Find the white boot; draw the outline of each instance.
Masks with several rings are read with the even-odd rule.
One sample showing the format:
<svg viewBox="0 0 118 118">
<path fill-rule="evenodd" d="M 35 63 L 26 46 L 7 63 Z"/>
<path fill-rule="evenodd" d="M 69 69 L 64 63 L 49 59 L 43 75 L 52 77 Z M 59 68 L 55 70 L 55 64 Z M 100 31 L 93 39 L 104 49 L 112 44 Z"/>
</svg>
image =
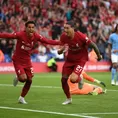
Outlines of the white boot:
<svg viewBox="0 0 118 118">
<path fill-rule="evenodd" d="M 118 82 L 117 80 L 115 85 L 117 85 L 118 87 Z"/>
<path fill-rule="evenodd" d="M 67 98 L 66 101 L 65 101 L 61 104 L 65 105 L 73 103 L 72 102 L 72 98 Z"/>
<path fill-rule="evenodd" d="M 19 103 L 23 104 L 27 104 L 27 103 L 24 98 L 25 97 L 20 96 L 18 100 Z"/>
<path fill-rule="evenodd" d="M 113 85 L 115 85 L 115 81 L 113 79 L 111 82 L 111 85 L 115 86 Z"/>
</svg>

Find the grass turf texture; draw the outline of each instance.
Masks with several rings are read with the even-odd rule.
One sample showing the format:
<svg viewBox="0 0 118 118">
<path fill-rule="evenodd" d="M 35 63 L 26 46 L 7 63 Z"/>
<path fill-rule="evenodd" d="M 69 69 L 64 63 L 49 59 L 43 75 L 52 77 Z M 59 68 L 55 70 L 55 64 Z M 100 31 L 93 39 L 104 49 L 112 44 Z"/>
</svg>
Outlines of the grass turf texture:
<svg viewBox="0 0 118 118">
<path fill-rule="evenodd" d="M 45 73 L 35 74 L 34 78 L 33 79 L 33 83 L 31 88 L 28 94 L 25 98 L 28 103 L 27 105 L 19 104 L 17 102 L 19 96 L 22 88 L 23 84 L 19 83 L 17 87 L 13 87 L 12 82 L 15 75 L 11 74 L 0 74 L 0 118 L 40 118 L 68 118 L 72 118 L 76 117 L 81 118 L 117 118 L 118 116 L 118 86 L 111 86 L 110 81 L 111 76 L 109 72 L 103 73 L 98 72 L 100 73 L 88 73 L 89 75 L 106 83 L 107 89 L 108 90 L 106 94 L 99 95 L 95 96 L 89 95 L 74 95 L 72 96 L 73 100 L 73 103 L 69 105 L 62 105 L 62 102 L 66 99 L 64 94 L 61 88 L 61 74 L 59 73 Z"/>
</svg>

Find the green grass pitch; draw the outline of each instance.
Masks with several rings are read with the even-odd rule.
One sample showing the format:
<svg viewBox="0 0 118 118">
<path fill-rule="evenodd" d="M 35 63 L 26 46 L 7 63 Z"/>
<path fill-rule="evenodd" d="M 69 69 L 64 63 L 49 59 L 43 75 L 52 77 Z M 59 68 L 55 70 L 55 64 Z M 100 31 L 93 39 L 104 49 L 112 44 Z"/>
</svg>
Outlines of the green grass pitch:
<svg viewBox="0 0 118 118">
<path fill-rule="evenodd" d="M 66 99 L 61 87 L 61 83 L 60 78 L 61 80 L 61 74 L 59 73 L 45 73 L 35 74 L 34 78 L 33 79 L 33 83 L 30 90 L 28 94 L 25 98 L 28 103 L 27 105 L 19 104 L 17 101 L 21 91 L 23 84 L 18 82 L 18 86 L 14 87 L 13 88 L 12 82 L 15 75 L 13 74 L 0 74 L 0 118 L 77 118 L 75 117 L 82 118 L 118 118 L 118 86 L 111 86 L 110 82 L 111 76 L 110 72 L 105 72 L 101 73 L 99 72 L 97 73 L 88 73 L 89 75 L 106 83 L 107 87 L 107 93 L 105 94 L 95 96 L 89 95 L 74 95 L 72 96 L 73 100 L 72 104 L 68 105 L 62 105 L 62 102 Z"/>
</svg>

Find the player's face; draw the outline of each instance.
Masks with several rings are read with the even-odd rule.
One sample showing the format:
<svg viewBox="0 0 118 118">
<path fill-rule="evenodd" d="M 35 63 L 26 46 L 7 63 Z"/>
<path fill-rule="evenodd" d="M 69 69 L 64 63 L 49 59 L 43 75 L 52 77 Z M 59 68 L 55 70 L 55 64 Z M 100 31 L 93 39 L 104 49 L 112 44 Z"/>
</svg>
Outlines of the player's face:
<svg viewBox="0 0 118 118">
<path fill-rule="evenodd" d="M 35 25 L 33 24 L 28 24 L 28 26 L 26 27 L 26 31 L 30 37 L 31 36 L 32 36 L 35 31 Z"/>
<path fill-rule="evenodd" d="M 64 32 L 65 32 L 67 36 L 72 37 L 74 32 L 74 29 L 68 24 L 64 24 Z"/>
</svg>

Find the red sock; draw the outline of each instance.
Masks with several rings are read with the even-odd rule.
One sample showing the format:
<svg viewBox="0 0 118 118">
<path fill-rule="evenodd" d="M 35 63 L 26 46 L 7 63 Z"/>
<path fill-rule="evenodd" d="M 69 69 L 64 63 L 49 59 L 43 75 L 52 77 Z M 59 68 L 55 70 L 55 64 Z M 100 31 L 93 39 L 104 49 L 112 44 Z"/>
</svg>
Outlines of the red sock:
<svg viewBox="0 0 118 118">
<path fill-rule="evenodd" d="M 71 98 L 71 97 L 68 84 L 67 82 L 67 78 L 63 78 L 63 76 L 61 81 L 62 83 L 62 87 L 65 94 L 67 98 Z"/>
<path fill-rule="evenodd" d="M 25 97 L 29 90 L 32 83 L 32 80 L 27 80 L 22 90 L 21 95 L 23 97 Z"/>
</svg>

